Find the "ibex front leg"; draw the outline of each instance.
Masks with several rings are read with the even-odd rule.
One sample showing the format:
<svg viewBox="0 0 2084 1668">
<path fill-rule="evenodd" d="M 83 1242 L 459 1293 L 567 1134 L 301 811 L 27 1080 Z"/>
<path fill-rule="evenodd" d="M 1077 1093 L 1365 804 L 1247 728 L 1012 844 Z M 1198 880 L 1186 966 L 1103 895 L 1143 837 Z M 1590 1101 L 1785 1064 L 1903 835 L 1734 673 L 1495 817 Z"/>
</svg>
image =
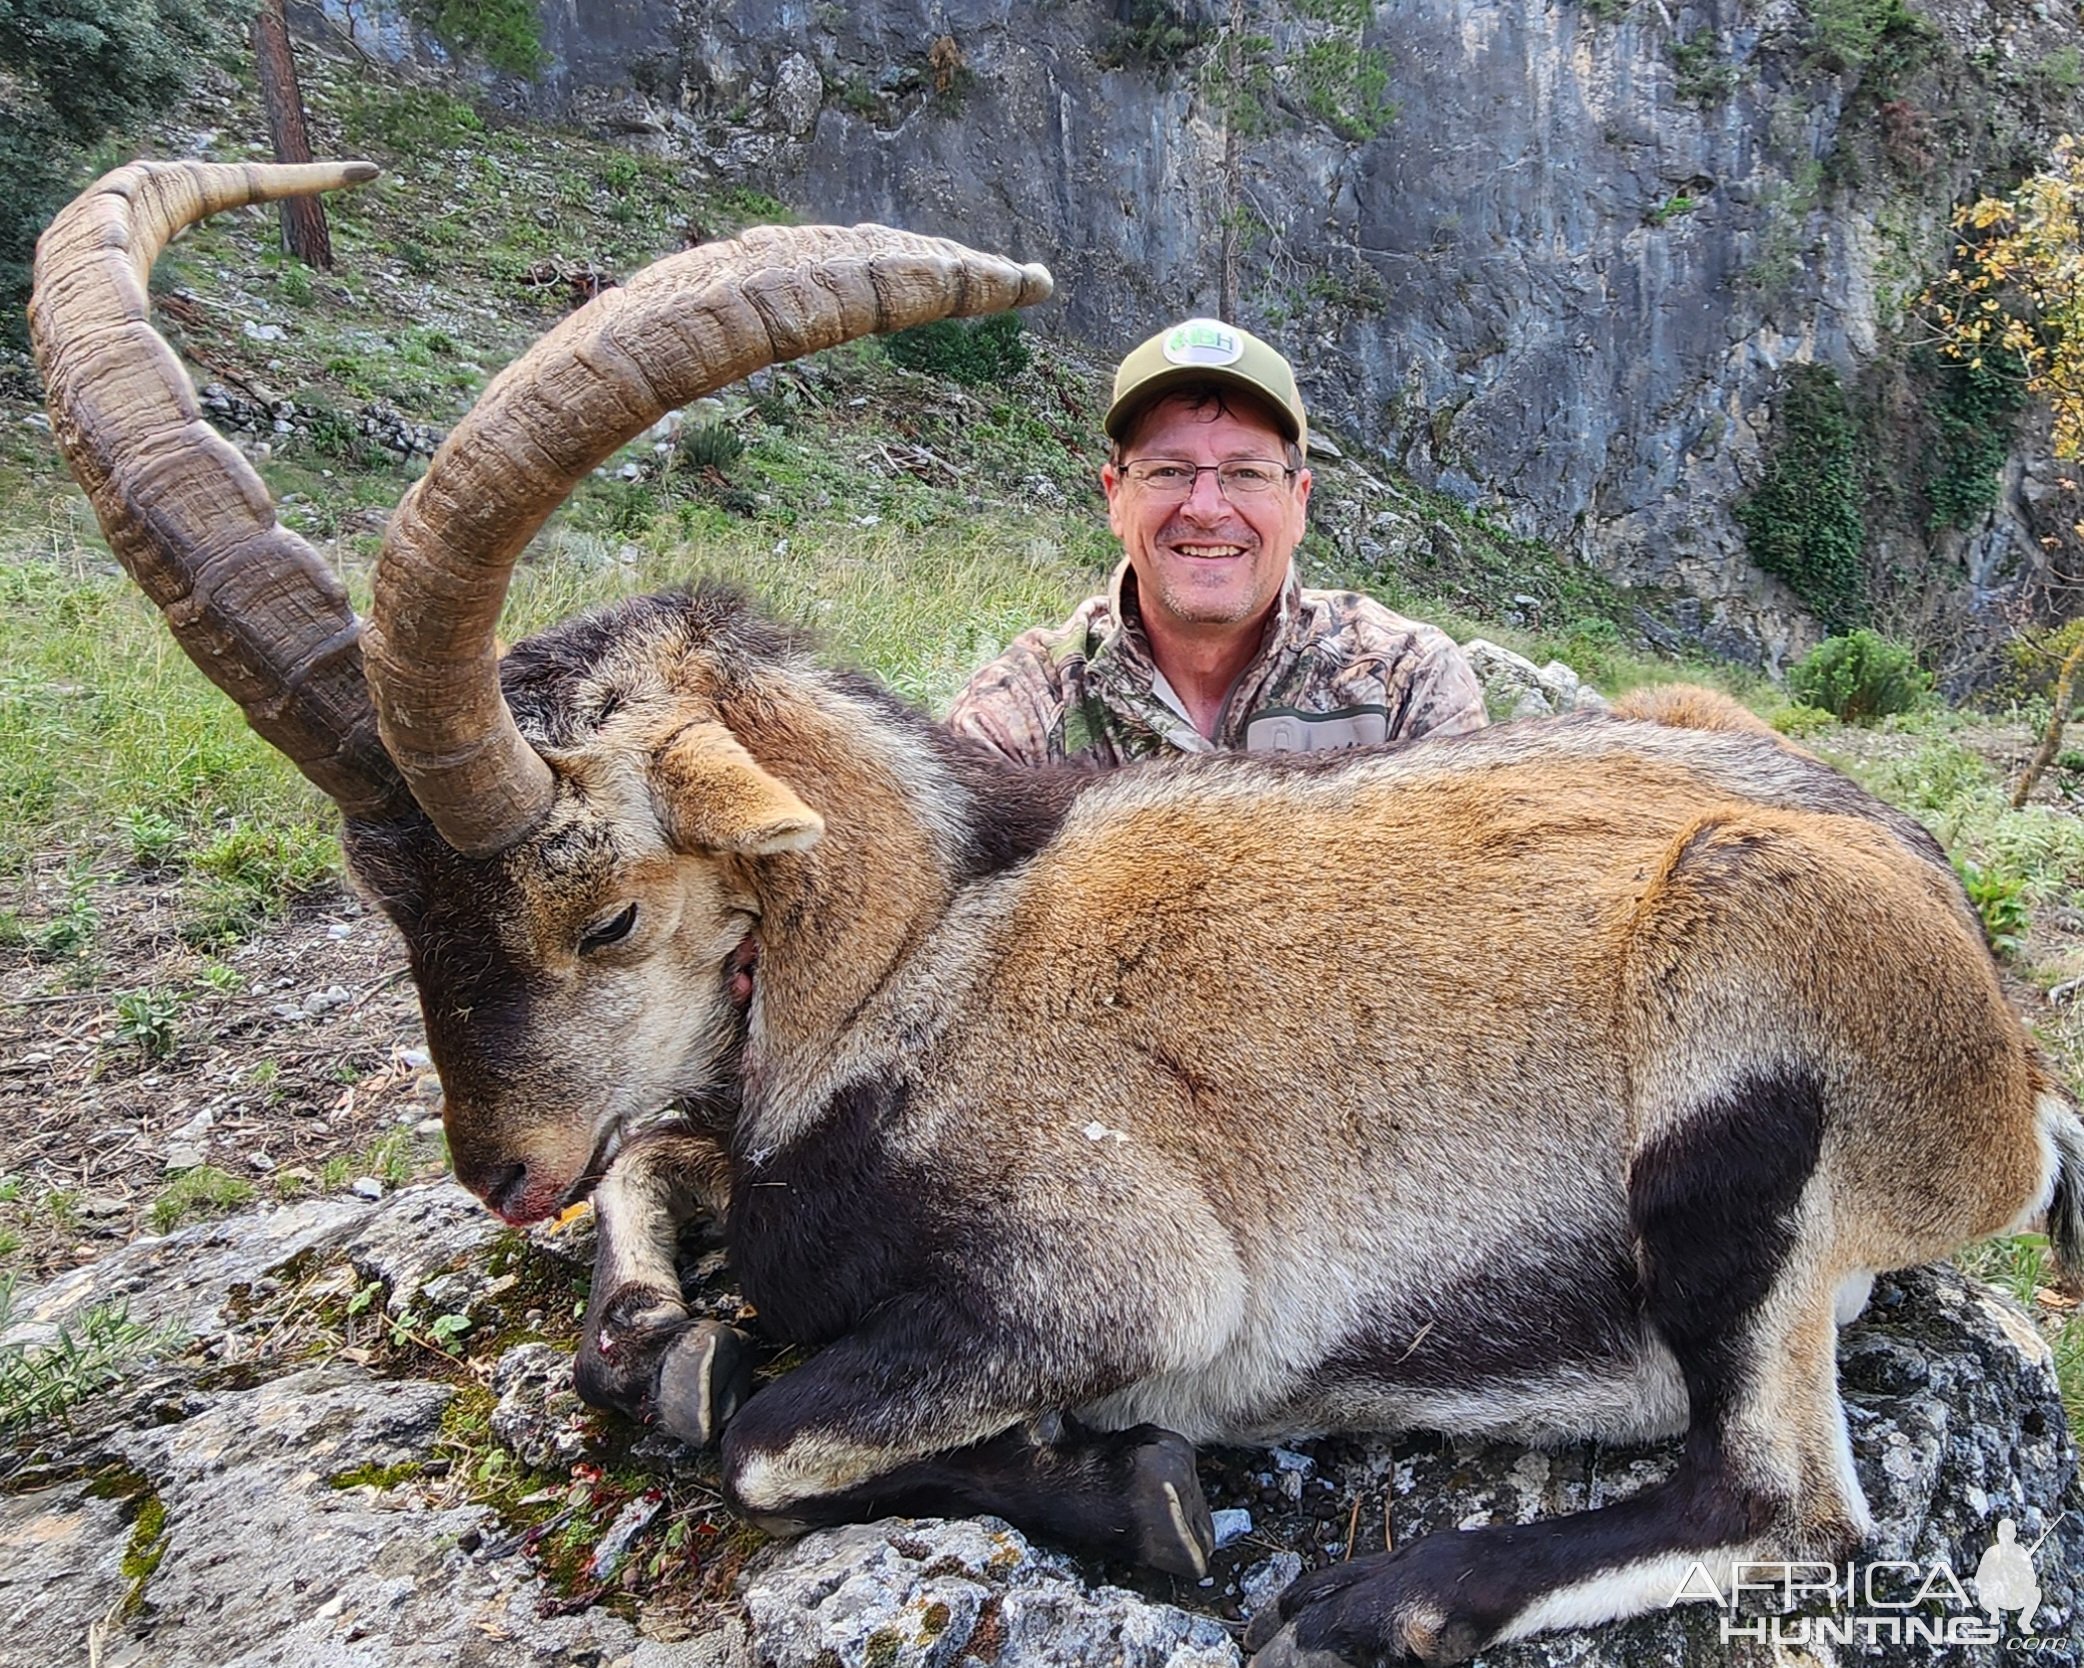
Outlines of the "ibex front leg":
<svg viewBox="0 0 2084 1668">
<path fill-rule="evenodd" d="M 752 1356 L 748 1337 L 724 1323 L 692 1317 L 681 1291 L 675 1250 L 681 1225 L 703 1209 L 717 1214 L 728 1191 L 728 1159 L 716 1139 L 692 1132 L 666 1132 L 641 1138 L 620 1155 L 594 1193 L 598 1238 L 591 1294 L 574 1372 L 581 1398 L 647 1423 L 655 1421 L 681 1440 L 699 1448 L 713 1442 L 749 1391 Z"/>
<path fill-rule="evenodd" d="M 910 1294 L 882 1303 L 858 1329 L 761 1390 L 726 1434 L 723 1452 L 726 1493 L 735 1507 L 777 1535 L 885 1516 L 997 1515 L 1029 1534 L 1191 1578 L 1205 1576 L 1214 1535 L 1188 1440 L 1151 1424 L 1110 1432 L 1087 1430 L 1035 1410 L 1064 1404 L 1066 1387 L 1008 1357 L 1004 1329 L 971 1330 L 974 1315 L 931 1294 Z"/>
</svg>

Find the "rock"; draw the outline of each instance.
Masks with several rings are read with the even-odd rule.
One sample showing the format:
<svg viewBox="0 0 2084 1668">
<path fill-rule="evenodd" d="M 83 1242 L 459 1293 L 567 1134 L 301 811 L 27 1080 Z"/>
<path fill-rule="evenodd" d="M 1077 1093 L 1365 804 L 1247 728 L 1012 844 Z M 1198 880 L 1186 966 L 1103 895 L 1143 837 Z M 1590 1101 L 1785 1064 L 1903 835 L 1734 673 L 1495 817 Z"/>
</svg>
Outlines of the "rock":
<svg viewBox="0 0 2084 1668">
<path fill-rule="evenodd" d="M 276 342 L 285 339 L 286 331 L 281 325 L 253 320 L 246 320 L 242 322 L 242 333 L 247 339 L 258 342 Z"/>
<path fill-rule="evenodd" d="M 1431 1530 L 1548 1518 L 1626 1497 L 1670 1472 L 1678 1444 L 1618 1449 L 1588 1444 L 1552 1451 L 1415 1434 L 1214 1457 L 1248 1491 L 1252 1539 L 1227 1542 L 1206 1590 L 1149 1577 L 1139 1595 L 991 1520 L 861 1524 L 763 1548 L 745 1569 L 743 1613 L 714 1618 L 697 1637 L 666 1645 L 601 1607 L 554 1615 L 510 1528 L 467 1500 L 457 1472 L 416 1481 L 419 1466 L 444 1470 L 450 1385 L 268 1351 L 285 1315 L 312 1315 L 377 1281 L 418 1317 L 481 1311 L 488 1338 L 521 1321 L 513 1258 L 549 1256 L 549 1273 L 584 1263 L 590 1236 L 569 1231 L 513 1236 L 450 1182 L 404 1188 L 369 1206 L 328 1198 L 206 1223 L 128 1246 L 17 1298 L 3 1346 L 48 1344 L 92 1307 L 121 1303 L 134 1321 L 189 1331 L 193 1345 L 131 1366 L 122 1383 L 74 1411 L 57 1437 L 77 1455 L 53 1475 L 115 1477 L 121 1499 L 100 1498 L 78 1479 L 0 1501 L 0 1662 L 55 1662 L 52 1644 L 110 1616 L 104 1668 L 473 1668 L 586 1663 L 644 1668 L 816 1668 L 992 1662 L 1011 1668 L 1117 1663 L 1237 1668 L 1231 1627 L 1186 1607 L 1236 1599 L 1244 1615 L 1265 1607 L 1308 1565 L 1341 1556 L 1346 1502 L 1362 1501 L 1362 1546 L 1378 1545 L 1385 1498 L 1397 1546 Z M 1845 1332 L 1839 1358 L 1854 1460 L 1878 1529 L 1868 1556 L 1972 1573 L 2006 1517 L 2033 1554 L 2041 1601 L 2030 1649 L 1933 1657 L 1950 1668 L 2084 1668 L 2084 1492 L 2046 1345 L 2014 1306 L 1944 1267 L 1878 1280 L 1868 1314 Z M 1766 1648 L 1722 1641 L 1717 1609 L 1692 1603 L 1611 1628 L 1556 1634 L 1485 1654 L 1485 1668 L 1627 1668 L 1649 1661 L 1755 1668 Z M 538 1341 L 506 1347 L 491 1368 L 490 1442 L 555 1479 L 587 1443 L 566 1350 Z M 121 1559 L 144 1497 L 166 1509 L 163 1558 L 129 1615 Z M 642 1492 L 592 1532 L 600 1571 L 649 1554 Z M 1776 1659 L 1839 1668 L 1890 1668 L 1923 1657 L 1866 1637 L 1823 1656 L 1778 1651 Z M 1263 1496 L 1285 1478 L 1309 1482 L 1299 1510 Z M 1214 1498 L 1226 1526 L 1247 1517 L 1240 1501 Z"/>
<path fill-rule="evenodd" d="M 382 1199 L 384 1192 L 384 1185 L 379 1179 L 368 1176 L 362 1176 L 351 1181 L 348 1186 L 349 1193 L 357 1198 L 368 1201 L 376 1201 Z"/>
<path fill-rule="evenodd" d="M 201 1143 L 216 1122 L 214 1113 L 206 1109 L 196 1114 L 179 1127 L 169 1132 L 169 1140 L 176 1142 Z"/>
<path fill-rule="evenodd" d="M 1582 707 L 1605 706 L 1604 698 L 1582 683 L 1575 672 L 1559 660 L 1539 668 L 1524 657 L 1479 637 L 1461 646 L 1483 690 L 1487 710 L 1494 723 L 1520 718 L 1555 715 Z"/>
<path fill-rule="evenodd" d="M 915 1668 L 957 1663 L 972 1640 L 991 1642 L 968 1657 L 1024 1668 L 1087 1668 L 1100 1663 L 1129 1668 L 1234 1668 L 1241 1658 L 1226 1629 L 1216 1621 L 1112 1587 L 1090 1585 L 1067 1558 L 1038 1550 L 998 1519 L 946 1521 L 896 1519 L 823 1531 L 761 1556 L 752 1569 L 745 1596 L 753 1655 L 762 1668 L 829 1668 L 833 1663 Z"/>
<path fill-rule="evenodd" d="M 1283 1591 L 1301 1575 L 1304 1567 L 1302 1558 L 1292 1551 L 1281 1551 L 1254 1565 L 1239 1578 L 1241 1608 L 1248 1618 L 1273 1605 Z"/>
<path fill-rule="evenodd" d="M 1214 1543 L 1218 1549 L 1224 1548 L 1250 1534 L 1253 1526 L 1251 1512 L 1241 1509 L 1226 1509 L 1212 1513 L 1212 1526 L 1215 1538 Z"/>
<path fill-rule="evenodd" d="M 176 1425 L 119 1435 L 116 1450 L 165 1508 L 161 1561 L 142 1587 L 139 1613 L 115 1627 L 100 1659 L 105 1668 L 167 1668 L 202 1663 L 227 1668 L 446 1668 L 459 1664 L 603 1663 L 636 1649 L 636 1630 L 606 1609 L 544 1619 L 542 1590 L 518 1559 L 476 1561 L 457 1544 L 492 1521 L 481 1507 L 439 1505 L 380 1487 L 337 1487 L 357 1473 L 401 1469 L 434 1456 L 451 1390 L 428 1382 L 380 1380 L 340 1365 L 297 1372 L 257 1389 L 220 1396 Z"/>
<path fill-rule="evenodd" d="M 771 108 L 776 126 L 788 139 L 801 140 L 811 135 L 824 95 L 823 79 L 814 63 L 801 52 L 791 52 L 777 65 L 771 95 Z"/>
<path fill-rule="evenodd" d="M 337 1200 L 314 1200 L 261 1213 L 226 1217 L 186 1227 L 164 1237 L 135 1241 L 40 1287 L 16 1294 L 10 1314 L 15 1325 L 0 1335 L 0 1348 L 17 1341 L 22 1326 L 75 1324 L 93 1307 L 121 1305 L 131 1320 L 151 1328 L 172 1327 L 199 1339 L 228 1333 L 234 1322 L 226 1308 L 233 1292 L 294 1258 L 337 1242 L 362 1216 L 360 1209 Z"/>
<path fill-rule="evenodd" d="M 499 1400 L 491 1418 L 493 1432 L 521 1462 L 541 1471 L 568 1464 L 585 1452 L 590 1442 L 586 1425 L 590 1417 L 573 1384 L 573 1362 L 568 1352 L 542 1343 L 518 1345 L 502 1354 L 495 1368 L 492 1387 Z"/>
<path fill-rule="evenodd" d="M 343 985 L 335 984 L 320 990 L 311 991 L 303 1000 L 301 1010 L 305 1018 L 316 1018 L 351 1004 L 352 994 Z"/>
</svg>

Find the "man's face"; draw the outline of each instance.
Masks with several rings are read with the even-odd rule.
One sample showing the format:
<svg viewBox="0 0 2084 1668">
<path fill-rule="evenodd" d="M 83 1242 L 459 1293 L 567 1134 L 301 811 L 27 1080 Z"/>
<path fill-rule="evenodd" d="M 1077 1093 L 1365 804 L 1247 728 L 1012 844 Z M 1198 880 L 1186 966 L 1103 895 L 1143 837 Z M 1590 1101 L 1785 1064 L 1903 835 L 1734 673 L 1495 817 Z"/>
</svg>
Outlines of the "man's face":
<svg viewBox="0 0 2084 1668">
<path fill-rule="evenodd" d="M 1159 501 L 1110 463 L 1102 472 L 1113 531 L 1121 540 L 1137 581 L 1138 602 L 1146 622 L 1201 631 L 1258 624 L 1272 607 L 1287 576 L 1292 555 L 1303 534 L 1311 480 L 1307 469 L 1269 492 L 1229 501 L 1211 471 L 1197 475 L 1191 496 L 1180 502 Z M 1286 448 L 1280 429 L 1248 398 L 1229 398 L 1223 406 L 1167 397 L 1142 414 L 1123 449 L 1124 466 L 1153 458 L 1204 466 L 1249 459 L 1285 464 Z"/>
</svg>

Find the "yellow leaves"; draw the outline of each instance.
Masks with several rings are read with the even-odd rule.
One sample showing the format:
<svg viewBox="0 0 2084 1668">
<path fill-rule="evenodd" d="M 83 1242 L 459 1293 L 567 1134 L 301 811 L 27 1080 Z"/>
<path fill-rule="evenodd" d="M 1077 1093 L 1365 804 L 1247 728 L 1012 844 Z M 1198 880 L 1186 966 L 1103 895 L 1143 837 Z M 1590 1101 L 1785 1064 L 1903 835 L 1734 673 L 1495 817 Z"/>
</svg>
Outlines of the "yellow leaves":
<svg viewBox="0 0 2084 1668">
<path fill-rule="evenodd" d="M 1945 353 L 1980 366 L 1984 349 L 1994 346 L 2019 360 L 2029 391 L 2049 402 L 2054 452 L 2061 457 L 2084 456 L 2084 139 L 2067 135 L 2055 143 L 2049 168 L 2023 182 L 2007 199 L 1984 197 L 1955 211 L 1954 226 L 1972 234 L 1954 247 L 1958 264 L 1924 297 Z M 1956 300 L 1943 303 L 1936 292 L 1943 287 Z"/>
</svg>

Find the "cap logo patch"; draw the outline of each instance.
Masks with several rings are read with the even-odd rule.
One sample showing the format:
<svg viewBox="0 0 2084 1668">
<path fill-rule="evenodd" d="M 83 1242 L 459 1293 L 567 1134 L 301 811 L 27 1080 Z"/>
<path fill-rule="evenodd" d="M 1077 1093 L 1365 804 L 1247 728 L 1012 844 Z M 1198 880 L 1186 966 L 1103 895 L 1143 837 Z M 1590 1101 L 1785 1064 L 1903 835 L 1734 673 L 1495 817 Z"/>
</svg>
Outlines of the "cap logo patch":
<svg viewBox="0 0 2084 1668">
<path fill-rule="evenodd" d="M 1162 351 L 1167 362 L 1183 366 L 1226 366 L 1236 363 L 1244 354 L 1244 344 L 1238 332 L 1217 321 L 1198 319 L 1187 321 L 1168 332 L 1163 341 Z"/>
</svg>

